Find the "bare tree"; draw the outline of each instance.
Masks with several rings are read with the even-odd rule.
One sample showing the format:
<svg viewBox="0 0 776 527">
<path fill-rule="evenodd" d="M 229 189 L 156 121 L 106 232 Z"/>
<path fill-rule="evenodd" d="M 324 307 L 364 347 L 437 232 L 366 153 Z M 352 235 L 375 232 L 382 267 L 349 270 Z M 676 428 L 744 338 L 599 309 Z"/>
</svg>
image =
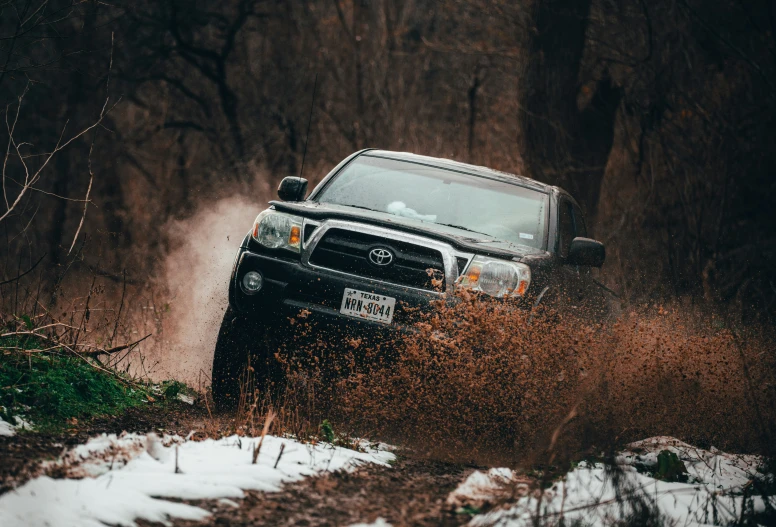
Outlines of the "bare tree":
<svg viewBox="0 0 776 527">
<path fill-rule="evenodd" d="M 622 94 L 605 68 L 590 79 L 581 78 L 584 51 L 591 6 L 591 0 L 538 0 L 532 7 L 532 25 L 528 38 L 528 54 L 525 58 L 520 93 L 522 137 L 521 154 L 529 175 L 538 179 L 563 185 L 577 197 L 591 218 L 595 217 L 605 168 L 613 144 L 615 119 Z"/>
</svg>

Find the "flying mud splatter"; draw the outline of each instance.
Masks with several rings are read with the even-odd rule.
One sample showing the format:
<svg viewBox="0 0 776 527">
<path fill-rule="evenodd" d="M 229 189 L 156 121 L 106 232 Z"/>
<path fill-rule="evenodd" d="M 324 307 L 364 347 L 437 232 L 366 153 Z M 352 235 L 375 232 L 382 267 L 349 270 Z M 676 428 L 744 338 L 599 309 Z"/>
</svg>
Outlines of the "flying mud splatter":
<svg viewBox="0 0 776 527">
<path fill-rule="evenodd" d="M 224 198 L 202 207 L 191 218 L 166 225 L 171 249 L 163 264 L 161 278 L 167 300 L 161 308 L 164 312 L 163 338 L 149 358 L 158 362 L 154 376 L 162 378 L 174 378 L 195 387 L 203 387 L 208 384 L 215 342 L 222 318 L 227 305 L 227 286 L 236 251 L 256 216 L 265 206 L 269 192 L 265 188 L 255 199 L 239 196 Z"/>
<path fill-rule="evenodd" d="M 355 436 L 368 436 L 407 446 L 443 459 L 484 464 L 546 464 L 561 466 L 584 455 L 611 451 L 618 443 L 658 435 L 672 435 L 706 448 L 715 447 L 732 451 L 769 453 L 773 431 L 775 394 L 772 383 L 776 366 L 770 352 L 774 341 L 770 332 L 730 327 L 720 319 L 676 309 L 655 308 L 629 311 L 618 319 L 601 326 L 550 311 L 533 316 L 506 303 L 482 299 L 462 292 L 460 302 L 439 306 L 415 324 L 415 330 L 377 348 L 371 340 L 355 340 L 340 334 L 322 343 L 317 328 L 310 330 L 311 343 L 293 343 L 293 359 L 287 363 L 289 379 L 304 378 L 304 383 L 289 382 L 289 389 L 305 393 L 287 397 L 298 408 L 314 408 L 311 425 L 329 418 L 334 426 Z"/>
</svg>

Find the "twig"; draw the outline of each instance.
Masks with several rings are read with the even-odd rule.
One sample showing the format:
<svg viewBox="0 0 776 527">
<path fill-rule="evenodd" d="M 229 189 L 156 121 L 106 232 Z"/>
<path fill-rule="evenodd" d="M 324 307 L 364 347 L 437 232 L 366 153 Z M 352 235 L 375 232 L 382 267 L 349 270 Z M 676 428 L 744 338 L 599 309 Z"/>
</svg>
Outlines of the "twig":
<svg viewBox="0 0 776 527">
<path fill-rule="evenodd" d="M 107 349 L 98 349 L 94 351 L 89 352 L 88 354 L 111 354 L 133 347 L 137 345 L 151 336 L 153 334 L 148 334 L 140 339 L 131 343 L 122 345 Z"/>
<path fill-rule="evenodd" d="M 92 187 L 94 176 L 91 159 L 93 149 L 95 141 L 93 137 L 88 156 L 88 163 L 90 178 L 84 202 L 84 210 L 70 247 L 67 254 L 70 255 L 78 238 L 78 237 L 83 226 L 86 215 L 89 202 L 89 198 Z"/>
<path fill-rule="evenodd" d="M 81 332 L 88 333 L 88 325 L 90 318 L 90 304 L 96 281 L 96 276 L 94 276 L 87 296 L 81 321 L 79 324 L 79 329 L 75 333 L 75 340 L 72 347 L 76 349 L 81 336 Z M 95 360 L 99 362 L 99 358 Z"/>
<path fill-rule="evenodd" d="M 285 443 L 282 443 L 280 449 L 279 454 L 273 467 L 275 469 L 277 469 L 277 467 L 282 456 L 286 445 Z"/>
<path fill-rule="evenodd" d="M 91 356 L 103 354 L 111 354 L 116 353 L 137 345 L 153 335 L 149 334 L 140 339 L 131 343 L 106 349 L 91 344 L 73 343 L 64 343 L 56 339 L 37 333 L 35 329 L 31 331 L 17 331 L 0 334 L 0 337 L 25 336 L 34 336 L 48 341 L 69 350 L 74 350 L 80 347 L 93 348 L 90 350 L 82 350 L 79 355 L 87 356 Z M 57 326 L 72 327 L 65 324 L 56 323 L 45 327 Z"/>
<path fill-rule="evenodd" d="M 0 285 L 4 285 L 13 282 L 17 281 L 35 269 L 40 262 L 44 259 L 47 253 L 43 253 L 45 254 L 39 258 L 27 271 L 18 275 L 14 278 L 0 282 Z"/>
<path fill-rule="evenodd" d="M 179 447 L 177 444 L 175 447 L 175 474 L 181 474 L 182 472 L 179 468 L 178 460 L 179 458 Z"/>
<path fill-rule="evenodd" d="M 117 331 L 124 302 L 126 289 L 126 269 L 123 269 L 122 273 L 123 277 L 122 295 L 121 298 L 119 309 L 114 327 L 113 332 L 111 336 L 110 343 L 112 345 L 116 336 Z"/>
<path fill-rule="evenodd" d="M 209 402 L 208 400 L 209 398 L 207 393 L 205 393 L 204 398 L 204 400 L 209 417 L 212 421 L 213 417 L 211 410 L 209 406 Z"/>
<path fill-rule="evenodd" d="M 256 464 L 264 439 L 269 430 L 271 424 L 276 414 L 271 408 L 266 415 L 264 424 L 260 440 L 256 448 L 254 449 L 252 459 L 252 464 Z"/>
<path fill-rule="evenodd" d="M 562 431 L 563 427 L 573 420 L 578 414 L 577 409 L 578 405 L 575 405 L 564 419 L 555 429 L 553 433 L 551 438 L 551 442 L 547 450 L 550 454 L 549 463 L 550 465 L 554 461 L 555 455 L 554 449 L 558 439 Z"/>
</svg>

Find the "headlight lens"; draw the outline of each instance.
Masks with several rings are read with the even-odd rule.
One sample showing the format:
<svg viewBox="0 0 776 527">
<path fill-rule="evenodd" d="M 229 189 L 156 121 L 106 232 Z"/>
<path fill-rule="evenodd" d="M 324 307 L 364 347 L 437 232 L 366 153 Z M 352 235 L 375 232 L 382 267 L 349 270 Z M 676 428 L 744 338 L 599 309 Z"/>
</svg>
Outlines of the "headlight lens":
<svg viewBox="0 0 776 527">
<path fill-rule="evenodd" d="M 259 214 L 254 224 L 252 235 L 255 240 L 262 245 L 268 248 L 277 249 L 286 249 L 299 253 L 301 246 L 302 218 L 297 216 L 290 215 L 278 212 L 268 209 Z"/>
<path fill-rule="evenodd" d="M 245 274 L 242 280 L 242 290 L 248 294 L 255 294 L 262 288 L 263 284 L 263 276 L 258 272 L 254 271 L 250 271 Z"/>
<path fill-rule="evenodd" d="M 530 285 L 531 277 L 530 268 L 524 264 L 480 256 L 476 256 L 471 262 L 466 271 L 459 279 L 459 285 L 474 291 L 479 291 L 497 298 L 508 296 L 523 296 Z"/>
</svg>

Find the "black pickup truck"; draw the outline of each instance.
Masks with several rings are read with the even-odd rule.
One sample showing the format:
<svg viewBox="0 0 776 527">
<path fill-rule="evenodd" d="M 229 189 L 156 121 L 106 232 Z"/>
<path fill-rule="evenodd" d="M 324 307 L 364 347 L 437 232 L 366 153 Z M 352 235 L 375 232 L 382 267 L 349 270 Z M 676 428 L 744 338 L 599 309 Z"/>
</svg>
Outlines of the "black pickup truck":
<svg viewBox="0 0 776 527">
<path fill-rule="evenodd" d="M 311 319 L 352 326 L 363 331 L 403 329 L 412 323 L 414 313 L 458 288 L 467 288 L 497 299 L 510 299 L 518 307 L 531 308 L 548 301 L 562 309 L 596 312 L 605 310 L 605 299 L 589 270 L 602 265 L 606 254 L 602 243 L 589 239 L 579 204 L 564 190 L 526 178 L 463 163 L 411 154 L 369 149 L 356 152 L 337 165 L 308 196 L 306 179 L 286 177 L 277 189 L 280 199 L 261 212 L 238 250 L 229 284 L 229 304 L 218 336 L 213 363 L 212 392 L 218 406 L 229 406 L 239 394 L 238 374 L 249 357 L 271 357 L 267 335 L 301 313 Z"/>
</svg>

